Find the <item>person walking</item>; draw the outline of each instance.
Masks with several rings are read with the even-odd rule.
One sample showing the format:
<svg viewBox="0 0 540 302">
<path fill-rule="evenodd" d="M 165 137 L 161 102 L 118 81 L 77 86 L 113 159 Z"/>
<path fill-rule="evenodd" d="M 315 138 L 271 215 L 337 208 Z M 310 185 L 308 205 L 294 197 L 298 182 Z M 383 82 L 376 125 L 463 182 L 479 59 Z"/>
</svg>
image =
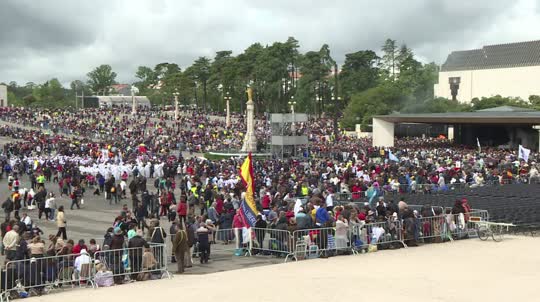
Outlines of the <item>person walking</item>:
<svg viewBox="0 0 540 302">
<path fill-rule="evenodd" d="M 65 240 L 67 240 L 66 224 L 66 220 L 63 206 L 61 206 L 58 208 L 58 212 L 56 216 L 56 223 L 58 228 L 57 237 L 61 237 L 59 236 L 62 235 L 62 239 Z"/>
<path fill-rule="evenodd" d="M 180 274 L 184 273 L 184 261 L 185 261 L 184 257 L 186 252 L 189 248 L 188 243 L 188 236 L 186 232 L 183 228 L 183 223 L 178 223 L 178 229 L 174 237 L 172 249 L 176 259 L 178 269 L 176 273 Z"/>
<path fill-rule="evenodd" d="M 55 214 L 56 208 L 56 203 L 54 195 L 51 191 L 49 194 L 49 198 L 46 199 L 45 204 L 45 212 L 47 220 L 52 221 L 54 221 Z"/>
</svg>

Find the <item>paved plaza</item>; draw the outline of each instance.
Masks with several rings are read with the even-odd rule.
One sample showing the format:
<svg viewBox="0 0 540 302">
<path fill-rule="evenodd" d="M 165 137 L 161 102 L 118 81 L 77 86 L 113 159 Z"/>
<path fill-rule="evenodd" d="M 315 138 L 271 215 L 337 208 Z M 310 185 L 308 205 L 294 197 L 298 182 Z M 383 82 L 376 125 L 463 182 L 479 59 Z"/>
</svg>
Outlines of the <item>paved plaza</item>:
<svg viewBox="0 0 540 302">
<path fill-rule="evenodd" d="M 70 210 L 71 200 L 66 196 L 61 197 L 57 183 L 50 182 L 46 182 L 46 187 L 49 192 L 55 192 L 56 198 L 57 206 L 63 205 L 65 209 L 65 213 L 67 222 L 67 234 L 69 239 L 73 239 L 76 243 L 79 239 L 83 239 L 87 242 L 93 238 L 99 243 L 103 240 L 106 230 L 112 226 L 115 217 L 119 215 L 123 204 L 131 205 L 131 198 L 123 199 L 117 204 L 110 205 L 108 200 L 105 200 L 104 195 L 98 196 L 92 196 L 93 190 L 87 190 L 84 196 L 84 205 L 81 205 L 81 209 Z M 194 258 L 194 264 L 192 268 L 186 270 L 186 274 L 205 274 L 210 273 L 283 262 L 284 258 L 275 258 L 268 256 L 244 257 L 234 256 L 234 244 L 225 245 L 219 244 L 212 245 L 211 261 L 207 264 L 202 265 L 198 263 L 198 259 Z M 29 214 L 34 223 L 38 225 L 44 232 L 43 239 L 47 240 L 49 234 L 56 234 L 57 230 L 56 221 L 48 221 L 44 219 L 38 220 L 38 209 L 30 210 L 23 209 L 20 214 L 25 212 Z M 7 184 L 7 178 L 1 180 L 0 200 L 5 201 L 9 194 Z M 170 225 L 166 218 L 162 217 L 159 224 L 168 232 Z M 22 188 L 31 188 L 28 179 L 25 175 L 21 183 Z M 151 193 L 153 190 L 153 179 L 149 179 L 147 186 Z M 176 268 L 175 264 L 169 264 L 169 270 L 174 273 Z M 167 245 L 168 251 L 171 247 L 171 241 L 167 233 Z M 175 194 L 178 196 L 180 190 L 176 189 Z M 169 250 L 168 255 L 172 254 Z M 4 217 L 3 211 L 1 216 Z"/>
<path fill-rule="evenodd" d="M 336 257 L 224 272 L 208 275 L 175 276 L 169 280 L 148 281 L 95 290 L 88 289 L 62 292 L 52 295 L 41 296 L 39 302 L 86 299 L 90 293 L 95 300 L 130 299 L 137 301 L 166 301 L 178 299 L 186 300 L 229 301 L 249 301 L 254 299 L 267 302 L 288 300 L 293 301 L 329 301 L 340 297 L 344 299 L 351 297 L 359 301 L 441 302 L 504 301 L 516 301 L 531 302 L 538 301 L 536 284 L 540 278 L 538 267 L 540 263 L 536 252 L 540 247 L 540 238 L 508 236 L 503 242 L 481 241 L 476 239 L 455 241 L 451 243 L 426 245 L 420 248 L 390 250 L 353 256 Z M 268 285 L 280 287 L 278 291 L 267 289 Z M 505 257 L 513 260 L 501 261 Z"/>
</svg>

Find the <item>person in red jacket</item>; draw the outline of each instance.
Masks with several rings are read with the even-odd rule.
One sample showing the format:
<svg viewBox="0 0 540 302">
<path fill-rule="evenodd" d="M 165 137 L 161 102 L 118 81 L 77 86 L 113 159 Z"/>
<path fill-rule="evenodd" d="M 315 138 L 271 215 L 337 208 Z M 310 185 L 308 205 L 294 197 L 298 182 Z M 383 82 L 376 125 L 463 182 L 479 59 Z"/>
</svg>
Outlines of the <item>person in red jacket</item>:
<svg viewBox="0 0 540 302">
<path fill-rule="evenodd" d="M 235 235 L 237 239 L 236 241 L 237 243 L 237 255 L 239 251 L 243 246 L 243 227 L 245 226 L 243 218 L 241 211 L 241 209 L 238 209 L 234 217 L 233 218 L 233 225 L 232 225 L 235 232 Z"/>
<path fill-rule="evenodd" d="M 74 254 L 80 254 L 83 249 L 86 250 L 88 250 L 87 246 L 85 245 L 85 241 L 82 239 L 80 239 L 77 245 L 74 246 L 72 252 Z"/>
<path fill-rule="evenodd" d="M 266 192 L 265 196 L 263 198 L 261 203 L 262 203 L 263 210 L 270 210 L 270 202 L 271 204 L 270 192 Z"/>
<path fill-rule="evenodd" d="M 471 207 L 468 203 L 468 200 L 465 198 L 463 198 L 461 202 L 462 202 L 462 206 L 464 210 L 464 216 L 465 222 L 468 222 L 470 217 Z"/>
<path fill-rule="evenodd" d="M 218 214 L 220 215 L 224 213 L 224 202 L 223 195 L 219 195 L 217 199 L 216 200 L 216 206 L 215 208 Z"/>
<path fill-rule="evenodd" d="M 180 222 L 180 224 L 184 223 L 186 222 L 187 212 L 187 204 L 185 199 L 183 197 L 177 207 L 177 211 Z"/>
</svg>

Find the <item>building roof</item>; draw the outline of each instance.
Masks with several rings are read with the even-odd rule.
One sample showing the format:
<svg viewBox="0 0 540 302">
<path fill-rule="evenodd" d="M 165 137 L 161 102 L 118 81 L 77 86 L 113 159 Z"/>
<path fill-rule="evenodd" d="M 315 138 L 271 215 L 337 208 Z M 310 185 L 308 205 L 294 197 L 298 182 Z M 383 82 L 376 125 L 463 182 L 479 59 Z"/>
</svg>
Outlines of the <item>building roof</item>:
<svg viewBox="0 0 540 302">
<path fill-rule="evenodd" d="M 485 109 L 477 110 L 477 112 L 530 112 L 535 111 L 534 109 L 526 108 L 511 106 L 502 106 L 498 107 L 490 108 Z"/>
<path fill-rule="evenodd" d="M 455 51 L 450 54 L 445 62 L 441 67 L 441 71 L 454 71 L 469 70 L 490 69 L 535 66 L 540 66 L 540 40 L 534 41 L 492 45 L 485 46 L 480 49 L 467 50 L 463 51 Z"/>
<path fill-rule="evenodd" d="M 87 96 L 84 98 L 96 98 L 100 104 L 110 104 L 123 105 L 121 104 L 131 105 L 133 100 L 131 96 Z M 133 98 L 137 104 L 147 105 L 151 105 L 149 99 L 145 96 L 134 96 Z"/>
<path fill-rule="evenodd" d="M 127 84 L 114 84 L 110 87 L 114 89 L 114 94 L 118 94 L 124 96 L 130 96 L 131 94 L 131 85 Z"/>
<path fill-rule="evenodd" d="M 498 107 L 470 112 L 458 112 L 436 113 L 429 113 L 407 114 L 394 113 L 389 115 L 379 115 L 374 117 L 388 122 L 399 123 L 419 123 L 442 124 L 503 124 L 526 125 L 540 125 L 540 111 L 531 110 L 531 109 L 507 106 Z"/>
</svg>

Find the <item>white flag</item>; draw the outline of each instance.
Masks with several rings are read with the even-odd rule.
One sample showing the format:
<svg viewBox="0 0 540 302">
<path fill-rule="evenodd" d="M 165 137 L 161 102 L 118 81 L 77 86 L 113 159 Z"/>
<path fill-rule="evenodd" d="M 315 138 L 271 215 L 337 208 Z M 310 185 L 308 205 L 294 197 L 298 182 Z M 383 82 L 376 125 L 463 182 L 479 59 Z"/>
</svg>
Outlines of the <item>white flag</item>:
<svg viewBox="0 0 540 302">
<path fill-rule="evenodd" d="M 392 161 L 399 162 L 399 160 L 389 149 L 389 160 Z"/>
<path fill-rule="evenodd" d="M 529 155 L 531 151 L 530 149 L 525 148 L 521 145 L 519 145 L 518 158 L 521 159 L 522 159 L 527 162 L 529 157 Z"/>
<path fill-rule="evenodd" d="M 477 138 L 477 144 L 479 151 L 480 153 L 481 151 L 481 147 L 478 137 Z"/>
</svg>

